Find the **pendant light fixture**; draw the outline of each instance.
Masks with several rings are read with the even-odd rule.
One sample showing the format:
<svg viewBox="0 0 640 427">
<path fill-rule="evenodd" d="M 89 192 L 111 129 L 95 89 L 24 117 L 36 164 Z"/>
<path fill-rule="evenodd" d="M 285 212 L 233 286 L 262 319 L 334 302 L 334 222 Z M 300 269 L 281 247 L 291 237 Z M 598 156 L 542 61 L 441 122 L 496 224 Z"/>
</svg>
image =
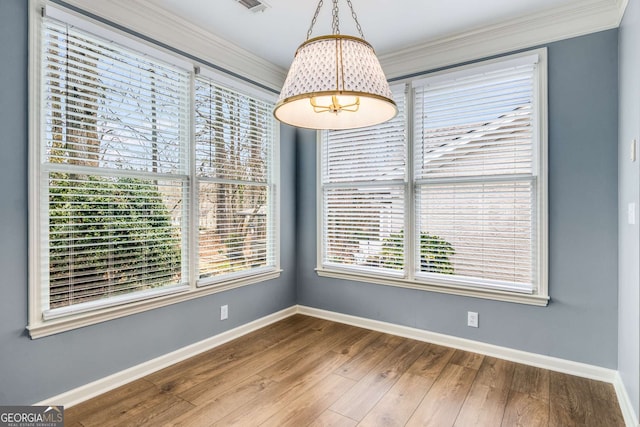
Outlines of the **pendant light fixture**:
<svg viewBox="0 0 640 427">
<path fill-rule="evenodd" d="M 363 33 L 350 0 L 346 0 L 360 36 L 356 37 L 340 34 L 338 0 L 333 0 L 332 23 L 333 34 L 311 38 L 311 34 L 324 1 L 320 0 L 317 7 L 307 34 L 307 39 L 297 50 L 274 110 L 275 117 L 280 121 L 293 126 L 314 129 L 348 129 L 368 126 L 384 122 L 394 117 L 397 113 L 397 107 L 393 99 L 387 80 L 371 45 L 365 41 Z"/>
</svg>

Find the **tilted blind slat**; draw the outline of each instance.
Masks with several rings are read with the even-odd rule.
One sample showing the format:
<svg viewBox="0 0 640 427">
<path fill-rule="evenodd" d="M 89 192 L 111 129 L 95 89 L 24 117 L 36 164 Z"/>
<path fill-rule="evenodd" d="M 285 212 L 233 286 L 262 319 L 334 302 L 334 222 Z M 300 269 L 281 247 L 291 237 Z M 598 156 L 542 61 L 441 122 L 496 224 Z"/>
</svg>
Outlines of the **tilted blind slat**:
<svg viewBox="0 0 640 427">
<path fill-rule="evenodd" d="M 518 183 L 427 185 L 419 186 L 417 193 L 417 208 L 421 232 L 436 235 L 450 243 L 453 249 L 450 258 L 454 275 L 518 283 L 531 283 L 533 279 L 533 260 L 531 255 L 534 245 L 534 235 L 535 229 L 531 221 L 534 189 L 528 181 Z M 421 268 L 422 272 L 430 272 L 425 268 Z"/>
<path fill-rule="evenodd" d="M 418 276 L 427 278 L 435 275 L 452 282 L 494 287 L 521 292 L 531 292 L 535 289 L 536 247 L 535 203 L 536 197 L 535 175 L 534 110 L 534 64 L 473 75 L 471 71 L 462 77 L 447 81 L 444 74 L 431 82 L 427 79 L 415 88 L 414 133 L 417 139 L 414 150 L 415 207 L 421 242 L 416 242 L 416 267 Z"/>
<path fill-rule="evenodd" d="M 483 82 L 483 76 L 474 76 L 452 82 L 442 82 L 434 87 L 426 86 L 416 88 L 415 134 L 421 142 L 415 152 L 416 178 L 433 178 L 503 174 L 533 173 L 533 150 L 521 147 L 530 147 L 533 128 L 533 67 L 518 70 L 518 79 L 514 80 L 512 70 L 507 70 L 503 73 L 493 72 L 489 83 Z"/>
<path fill-rule="evenodd" d="M 275 262 L 275 243 L 269 223 L 268 208 L 273 197 L 267 185 L 249 187 L 241 185 L 205 183 L 201 181 L 199 191 L 201 202 L 199 220 L 199 278 L 213 277 L 264 266 L 273 266 Z"/>
<path fill-rule="evenodd" d="M 192 64 L 104 28 L 93 25 L 54 7 L 42 18 L 39 35 L 40 97 L 40 134 L 36 170 L 39 175 L 38 207 L 42 220 L 37 224 L 39 253 L 37 263 L 41 285 L 37 293 L 38 316 L 47 321 L 185 291 L 210 282 L 209 277 L 222 277 L 225 282 L 238 279 L 236 272 L 248 277 L 275 271 L 278 262 L 277 231 L 277 181 L 273 169 L 277 128 L 272 113 L 273 105 L 256 90 L 253 95 L 225 87 L 192 72 Z M 220 79 L 236 88 L 244 86 L 227 78 Z M 190 256 L 199 254 L 201 258 L 190 263 Z M 193 124 L 195 141 L 190 139 Z"/>
<path fill-rule="evenodd" d="M 325 132 L 323 144 L 323 183 L 330 183 L 364 181 L 375 181 L 391 179 L 404 179 L 406 162 L 406 142 L 405 122 L 406 118 L 405 109 L 405 85 L 399 85 L 392 89 L 399 112 L 395 118 L 383 124 L 365 128 Z"/>
<path fill-rule="evenodd" d="M 43 87 L 45 110 L 46 161 L 53 164 L 81 164 L 94 167 L 182 174 L 186 173 L 187 155 L 185 140 L 188 134 L 189 102 L 189 73 L 128 49 L 90 35 L 82 31 L 52 20 L 46 20 L 43 44 Z"/>
<path fill-rule="evenodd" d="M 324 194 L 325 252 L 325 262 L 344 265 L 365 266 L 387 269 L 397 269 L 404 264 L 403 241 L 402 231 L 404 226 L 404 187 L 359 188 L 344 188 L 328 190 Z"/>
<path fill-rule="evenodd" d="M 46 315 L 93 303 L 102 304 L 126 294 L 135 295 L 177 286 L 186 281 L 184 266 L 189 262 L 183 248 L 188 222 L 184 210 L 188 203 L 187 170 L 189 122 L 189 72 L 52 19 L 44 19 L 41 58 L 42 128 L 41 151 L 43 192 L 40 207 L 44 220 L 41 231 L 45 238 L 42 247 L 42 281 L 47 287 L 48 302 L 43 308 Z"/>
<path fill-rule="evenodd" d="M 182 209 L 186 194 L 182 181 L 156 181 L 127 178 L 114 179 L 104 175 L 80 176 L 71 173 L 51 172 L 49 176 L 48 207 L 49 217 L 48 225 L 49 245 L 48 253 L 49 265 L 47 271 L 50 290 L 50 308 L 54 309 L 131 292 L 141 291 L 180 283 L 183 279 L 181 275 L 181 241 L 183 232 Z"/>
<path fill-rule="evenodd" d="M 539 162 L 544 159 L 541 108 L 538 104 L 544 95 L 543 67 L 545 60 L 541 51 L 439 72 L 412 82 L 411 141 L 407 140 L 404 97 L 398 102 L 400 114 L 395 120 L 369 128 L 323 132 L 321 152 L 322 234 L 321 268 L 338 277 L 353 273 L 361 277 L 385 275 L 399 276 L 409 283 L 461 288 L 481 288 L 518 293 L 546 293 L 544 282 L 545 261 L 538 259 L 540 239 L 545 228 L 540 206 L 544 206 L 545 176 Z M 406 183 L 408 170 L 412 173 L 412 183 Z M 407 144 L 410 148 L 411 163 L 406 157 Z M 544 225 L 539 226 L 541 212 Z"/>
<path fill-rule="evenodd" d="M 322 175 L 323 193 L 323 264 L 347 268 L 376 270 L 400 275 L 404 265 L 404 213 L 407 154 L 405 85 L 396 85 L 392 90 L 399 112 L 397 117 L 380 125 L 364 128 L 324 132 L 323 137 Z"/>
<path fill-rule="evenodd" d="M 196 81 L 196 167 L 198 176 L 259 182 L 267 182 L 270 158 L 273 147 L 274 129 L 271 111 L 273 104 L 237 93 L 217 85 L 207 79 L 199 78 Z"/>
<path fill-rule="evenodd" d="M 195 136 L 196 174 L 200 179 L 198 186 L 199 202 L 198 234 L 199 262 L 199 280 L 206 281 L 276 265 L 275 210 L 275 195 L 271 177 L 273 164 L 274 136 L 275 131 L 272 113 L 273 104 L 223 87 L 208 78 L 198 77 L 195 86 Z"/>
</svg>

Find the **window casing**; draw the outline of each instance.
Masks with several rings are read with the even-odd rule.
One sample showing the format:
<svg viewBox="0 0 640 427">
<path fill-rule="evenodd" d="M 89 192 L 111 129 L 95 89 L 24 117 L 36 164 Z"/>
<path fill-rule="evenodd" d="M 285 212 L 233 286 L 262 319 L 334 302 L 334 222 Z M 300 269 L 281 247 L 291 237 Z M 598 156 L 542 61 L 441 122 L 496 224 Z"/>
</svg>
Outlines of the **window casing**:
<svg viewBox="0 0 640 427">
<path fill-rule="evenodd" d="M 32 28 L 38 35 L 39 50 L 32 57 L 32 99 L 33 111 L 30 150 L 31 250 L 29 330 L 33 338 L 230 288 L 275 277 L 279 274 L 277 211 L 277 183 L 274 164 L 278 128 L 271 114 L 274 95 L 241 90 L 246 86 L 212 74 L 197 76 L 177 57 L 174 65 L 165 59 L 173 57 L 113 33 L 113 37 L 126 43 L 113 43 L 110 31 L 56 8 L 50 17 L 33 17 Z"/>
<path fill-rule="evenodd" d="M 407 86 L 406 96 L 395 100 L 409 104 L 395 120 L 403 124 L 389 133 L 390 123 L 356 131 L 325 131 L 320 138 L 319 199 L 320 212 L 318 273 L 323 276 L 344 278 L 428 290 L 545 306 L 548 302 L 546 247 L 547 224 L 546 143 L 546 50 L 540 49 L 428 75 L 404 82 L 395 88 L 397 98 Z M 335 218 L 343 218 L 342 259 L 335 258 Z M 367 147 L 371 161 L 361 161 L 357 155 L 358 147 Z M 362 200 L 377 200 L 376 208 L 362 209 Z M 328 196 L 340 186 L 339 205 Z M 390 142 L 403 139 L 407 140 L 401 149 Z M 380 189 L 374 197 L 369 189 Z M 375 157 L 375 152 L 385 152 L 384 156 Z M 368 172 L 360 174 L 359 165 Z M 350 163 L 340 170 L 340 163 Z M 397 187 L 385 185 L 394 181 Z"/>
</svg>

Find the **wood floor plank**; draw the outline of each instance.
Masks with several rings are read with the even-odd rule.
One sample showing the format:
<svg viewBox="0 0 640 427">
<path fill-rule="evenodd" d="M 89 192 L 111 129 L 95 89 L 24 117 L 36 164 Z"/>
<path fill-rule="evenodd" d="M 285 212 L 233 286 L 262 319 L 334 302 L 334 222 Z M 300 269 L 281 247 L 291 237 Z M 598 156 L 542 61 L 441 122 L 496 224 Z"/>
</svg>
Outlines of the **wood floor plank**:
<svg viewBox="0 0 640 427">
<path fill-rule="evenodd" d="M 171 426 L 192 426 L 194 427 L 211 425 L 225 416 L 229 414 L 243 405 L 249 400 L 254 399 L 258 396 L 269 393 L 276 387 L 275 381 L 267 380 L 257 375 L 254 375 L 227 392 L 219 395 L 211 400 L 205 402 L 178 416 L 173 418 L 171 422 Z"/>
<path fill-rule="evenodd" d="M 481 366 L 484 359 L 484 355 L 479 354 L 457 349 L 454 353 L 450 361 L 450 363 L 459 365 L 468 368 L 478 370 Z"/>
<path fill-rule="evenodd" d="M 383 359 L 351 389 L 332 406 L 331 410 L 358 421 L 362 420 L 366 415 L 426 349 L 427 345 L 421 342 L 410 340 L 402 340 L 404 341 Z"/>
<path fill-rule="evenodd" d="M 175 419 L 194 408 L 192 404 L 175 397 L 173 399 L 169 399 L 157 405 L 150 410 L 141 412 L 139 415 L 122 417 L 122 420 L 114 425 L 121 426 L 127 425 L 139 427 L 144 426 L 160 426 L 167 422 L 165 421 Z"/>
<path fill-rule="evenodd" d="M 331 351 L 327 352 L 310 370 L 291 372 L 291 377 L 274 387 L 269 393 L 261 394 L 245 402 L 237 409 L 214 424 L 222 426 L 236 426 L 259 425 L 277 413 L 280 409 L 299 396 L 314 388 L 319 382 L 333 373 L 337 367 L 343 364 L 348 357 Z"/>
<path fill-rule="evenodd" d="M 516 364 L 513 375 L 511 389 L 520 393 L 528 394 L 537 399 L 547 402 L 549 401 L 549 371 L 534 367 L 521 364 Z"/>
<path fill-rule="evenodd" d="M 75 422 L 88 423 L 94 418 L 100 418 L 102 414 L 113 410 L 113 408 L 125 408 L 129 405 L 138 403 L 135 400 L 138 396 L 147 397 L 158 393 L 157 388 L 150 382 L 145 379 L 139 379 L 104 394 L 88 400 L 79 405 L 65 409 L 65 424 L 70 424 Z"/>
<path fill-rule="evenodd" d="M 285 427 L 289 426 L 293 427 L 306 426 L 315 420 L 337 400 L 341 396 L 354 385 L 354 380 L 336 374 L 332 374 L 322 380 L 313 387 L 300 395 L 292 401 L 282 402 L 275 414 L 265 421 L 261 426 L 268 427 Z"/>
<path fill-rule="evenodd" d="M 292 340 L 298 334 L 306 330 L 313 324 L 315 319 L 296 315 L 257 330 L 215 348 L 192 357 L 187 360 L 175 364 L 149 375 L 146 379 L 160 386 L 174 379 L 183 377 L 185 371 L 195 370 L 199 368 L 206 369 L 215 358 L 217 364 L 235 360 L 267 349 L 271 346 L 277 345 L 281 340 Z"/>
<path fill-rule="evenodd" d="M 204 374 L 182 381 L 179 386 L 175 387 L 172 391 L 191 403 L 198 405 L 212 399 L 224 393 L 231 388 L 236 386 L 251 376 L 275 365 L 287 358 L 295 358 L 298 351 L 312 345 L 317 345 L 322 335 L 319 331 L 312 333 L 306 332 L 292 340 L 283 340 L 281 344 L 271 349 L 265 358 L 266 352 L 257 353 L 245 358 L 241 364 L 234 364 L 233 368 L 226 366 L 214 366 Z M 332 338 L 338 340 L 341 336 L 336 333 Z M 276 381 L 278 378 L 269 378 Z M 287 368 L 293 365 L 289 364 Z"/>
<path fill-rule="evenodd" d="M 594 417 L 593 404 L 589 383 L 589 380 L 562 373 L 554 372 L 550 372 L 550 416 L 549 425 L 555 427 L 585 426 Z"/>
<path fill-rule="evenodd" d="M 453 425 L 476 376 L 478 371 L 455 364 L 448 364 L 443 370 L 441 374 L 425 396 L 419 406 L 406 424 L 407 427 L 420 426 L 424 426 L 445 427 Z"/>
<path fill-rule="evenodd" d="M 522 393 L 512 390 L 510 392 L 501 426 L 504 427 L 545 427 L 549 426 L 549 402 L 535 397 L 531 394 L 527 393 Z"/>
<path fill-rule="evenodd" d="M 475 382 L 479 384 L 499 389 L 504 389 L 509 390 L 512 383 L 516 364 L 512 362 L 488 356 L 484 358 Z"/>
<path fill-rule="evenodd" d="M 455 422 L 455 427 L 478 426 L 499 426 L 503 418 L 516 365 L 511 362 L 487 356 L 484 359 L 468 395 Z"/>
<path fill-rule="evenodd" d="M 424 351 L 408 369 L 403 376 L 380 401 L 359 425 L 374 426 L 403 426 L 413 413 L 444 368 L 450 361 L 456 350 L 435 344 L 428 344 Z M 407 381 L 407 389 L 403 390 L 402 381 Z"/>
<path fill-rule="evenodd" d="M 346 341 L 340 346 L 334 348 L 334 351 L 338 352 L 344 355 L 354 357 L 370 346 L 375 341 L 380 338 L 383 334 L 376 331 L 365 330 L 363 329 L 361 334 L 355 335 L 351 341 Z M 343 376 L 348 376 L 343 374 Z"/>
<path fill-rule="evenodd" d="M 624 423 L 615 392 L 610 384 L 572 376 L 432 344 L 425 343 L 302 315 L 296 315 L 267 326 L 221 346 L 65 410 L 65 424 L 78 427 L 141 426 L 283 426 L 401 426 L 430 425 L 440 427 L 552 426 L 623 427 Z"/>
<path fill-rule="evenodd" d="M 373 427 L 377 426 L 394 427 L 400 427 L 404 426 L 435 381 L 436 379 L 405 372 L 393 386 L 380 400 L 358 425 L 360 427 Z"/>
<path fill-rule="evenodd" d="M 625 425 L 624 419 L 620 407 L 616 402 L 612 402 L 609 400 L 604 400 L 596 398 L 592 401 L 593 409 L 593 417 L 588 420 L 587 427 L 600 427 L 604 426 L 611 427 L 624 427 Z"/>
<path fill-rule="evenodd" d="M 588 381 L 590 390 L 592 395 L 594 399 L 598 399 L 606 401 L 613 402 L 617 403 L 617 399 L 615 390 L 612 384 L 594 380 L 589 379 Z"/>
<path fill-rule="evenodd" d="M 307 427 L 353 427 L 357 425 L 356 421 L 339 414 L 327 409 Z"/>
<path fill-rule="evenodd" d="M 145 380 L 138 380 L 138 382 L 146 382 L 149 386 L 142 389 L 136 393 L 123 393 L 118 401 L 107 404 L 99 398 L 96 403 L 101 406 L 80 421 L 84 427 L 117 427 L 125 425 L 144 425 L 146 420 L 153 418 L 155 413 L 160 412 L 169 412 L 174 405 L 178 405 L 183 409 L 187 409 L 193 406 L 171 394 L 162 392 L 153 384 Z"/>
<path fill-rule="evenodd" d="M 499 426 L 503 418 L 508 398 L 509 392 L 509 388 L 498 388 L 484 385 L 475 380 L 455 422 L 455 427 L 470 427 Z"/>
<path fill-rule="evenodd" d="M 449 362 L 455 351 L 454 349 L 430 343 L 423 353 L 409 369 L 409 373 L 435 379 Z"/>
<path fill-rule="evenodd" d="M 343 348 L 366 334 L 363 330 L 353 327 L 344 327 L 344 325 L 334 324 L 333 327 L 327 328 L 324 334 L 311 338 L 305 345 L 295 352 L 287 351 L 288 354 L 258 372 L 262 377 L 277 381 L 281 381 L 290 374 L 291 367 L 297 367 L 303 364 L 313 364 L 315 358 L 319 357 L 326 352 L 337 350 L 336 353 L 343 355 L 348 358 L 348 354 L 343 354 Z"/>
<path fill-rule="evenodd" d="M 379 334 L 376 339 L 372 341 L 371 345 L 365 347 L 352 358 L 342 366 L 336 372 L 343 376 L 356 380 L 360 380 L 368 373 L 382 360 L 398 346 L 402 342 L 402 338 L 386 334 Z"/>
<path fill-rule="evenodd" d="M 239 345 L 235 340 L 197 357 L 162 370 L 149 376 L 149 380 L 165 391 L 177 394 L 195 387 L 204 382 L 214 379 L 222 373 L 250 363 L 255 363 L 256 359 L 261 359 L 264 352 L 272 348 L 285 352 L 289 349 L 298 349 L 306 345 L 308 341 L 313 341 L 315 326 L 319 323 L 314 321 L 305 321 L 306 326 L 284 338 L 284 331 L 282 331 L 283 338 L 273 345 L 265 344 L 264 340 L 251 341 L 247 342 L 243 339 Z M 198 393 L 198 388 L 193 392 Z M 269 326 L 267 330 L 272 330 Z"/>
</svg>

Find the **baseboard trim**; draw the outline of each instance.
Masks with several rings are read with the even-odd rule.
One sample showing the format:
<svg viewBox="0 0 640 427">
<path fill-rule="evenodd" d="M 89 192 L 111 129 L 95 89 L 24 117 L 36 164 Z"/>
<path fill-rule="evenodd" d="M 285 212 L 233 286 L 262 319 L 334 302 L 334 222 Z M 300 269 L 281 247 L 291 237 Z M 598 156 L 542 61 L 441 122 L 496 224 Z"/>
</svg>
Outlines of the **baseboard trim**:
<svg viewBox="0 0 640 427">
<path fill-rule="evenodd" d="M 610 383 L 614 383 L 617 374 L 616 370 L 596 366 L 509 348 L 466 339 L 395 324 L 359 317 L 298 305 L 298 313 L 359 327 L 450 347 L 482 354 L 546 369 Z"/>
<path fill-rule="evenodd" d="M 640 427 L 638 416 L 635 412 L 630 397 L 619 373 L 620 372 L 616 372 L 615 379 L 613 383 L 621 409 L 625 423 L 627 427 Z"/>
<path fill-rule="evenodd" d="M 191 357 L 219 346 L 234 339 L 238 338 L 253 331 L 293 315 L 297 313 L 297 307 L 293 306 L 250 322 L 201 341 L 116 373 L 82 386 L 76 388 L 34 404 L 39 406 L 62 405 L 67 408 L 109 391 Z"/>
<path fill-rule="evenodd" d="M 615 389 L 627 427 L 638 427 L 638 419 L 618 371 L 563 359 L 508 348 L 405 326 L 300 305 L 296 305 L 266 316 L 148 361 L 34 404 L 39 406 L 50 405 L 61 405 L 68 408 L 174 364 L 209 350 L 261 328 L 296 314 L 301 314 L 408 338 L 437 344 L 482 354 L 542 368 L 596 380 L 612 383 Z"/>
<path fill-rule="evenodd" d="M 405 326 L 305 306 L 297 305 L 297 313 L 381 332 L 469 351 L 563 373 L 611 383 L 614 387 L 623 416 L 626 427 L 640 427 L 637 415 L 634 410 L 629 396 L 618 371 L 587 364 L 549 356 L 532 353 L 442 334 Z"/>
</svg>

